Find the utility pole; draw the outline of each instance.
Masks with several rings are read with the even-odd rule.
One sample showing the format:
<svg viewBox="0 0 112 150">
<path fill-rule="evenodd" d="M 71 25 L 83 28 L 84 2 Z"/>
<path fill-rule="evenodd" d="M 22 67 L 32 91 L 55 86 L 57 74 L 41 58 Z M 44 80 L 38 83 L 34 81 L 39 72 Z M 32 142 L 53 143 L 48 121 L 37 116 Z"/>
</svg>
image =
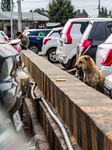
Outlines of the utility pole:
<svg viewBox="0 0 112 150">
<path fill-rule="evenodd" d="M 100 0 L 99 0 L 98 9 L 98 17 L 100 17 Z"/>
<path fill-rule="evenodd" d="M 11 17 L 10 21 L 11 25 L 11 41 L 13 38 L 13 24 L 12 11 L 12 0 L 10 0 L 10 7 Z"/>
<path fill-rule="evenodd" d="M 18 31 L 21 32 L 22 32 L 22 24 L 21 21 L 22 23 L 22 19 L 21 6 L 21 0 L 17 0 L 18 6 Z"/>
</svg>

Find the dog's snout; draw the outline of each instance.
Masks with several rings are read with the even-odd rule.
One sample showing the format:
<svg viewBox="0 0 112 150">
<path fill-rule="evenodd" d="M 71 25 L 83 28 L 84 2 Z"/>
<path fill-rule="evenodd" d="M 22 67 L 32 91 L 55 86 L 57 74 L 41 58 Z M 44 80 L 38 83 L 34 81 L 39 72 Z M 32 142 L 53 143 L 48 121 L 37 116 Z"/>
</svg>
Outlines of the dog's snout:
<svg viewBox="0 0 112 150">
<path fill-rule="evenodd" d="M 78 69 L 78 66 L 76 65 L 75 64 L 74 68 Z"/>
</svg>

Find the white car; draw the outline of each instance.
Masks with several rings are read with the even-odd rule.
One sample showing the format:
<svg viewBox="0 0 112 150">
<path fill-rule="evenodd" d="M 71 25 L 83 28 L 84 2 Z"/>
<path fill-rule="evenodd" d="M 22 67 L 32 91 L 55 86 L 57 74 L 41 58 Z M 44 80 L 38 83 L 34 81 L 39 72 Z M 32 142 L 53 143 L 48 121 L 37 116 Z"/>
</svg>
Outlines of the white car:
<svg viewBox="0 0 112 150">
<path fill-rule="evenodd" d="M 9 41 L 9 40 L 8 36 L 3 32 L 5 31 L 0 31 L 0 40 L 5 41 Z"/>
<path fill-rule="evenodd" d="M 103 19 L 101 18 L 75 18 L 73 19 L 69 19 L 65 25 L 61 33 L 61 38 L 60 36 L 59 42 L 56 53 L 57 59 L 63 66 L 70 69 L 71 68 L 73 68 L 76 61 L 76 53 L 77 45 L 80 41 L 84 32 L 88 25 L 90 21 L 101 20 Z"/>
<path fill-rule="evenodd" d="M 57 28 L 53 28 L 45 38 L 44 38 L 43 42 L 42 51 L 43 55 L 47 56 L 48 60 L 53 63 L 57 62 L 56 59 L 56 52 L 57 44 L 57 40 L 59 40 L 61 29 L 62 31 L 63 27 L 59 27 Z"/>
<path fill-rule="evenodd" d="M 101 69 L 101 73 L 102 73 L 106 76 L 112 75 L 112 48 L 110 49 L 109 49 L 105 55 L 106 56 L 102 58 L 101 62 L 102 66 Z"/>
<path fill-rule="evenodd" d="M 97 49 L 96 58 L 96 64 L 100 71 L 106 76 L 110 75 L 111 73 L 112 75 L 112 65 L 111 65 L 112 57 L 111 57 L 110 56 L 111 56 L 112 46 L 112 34 L 111 34 L 104 43 L 100 44 Z M 109 57 L 111 58 L 111 59 L 109 59 Z"/>
</svg>

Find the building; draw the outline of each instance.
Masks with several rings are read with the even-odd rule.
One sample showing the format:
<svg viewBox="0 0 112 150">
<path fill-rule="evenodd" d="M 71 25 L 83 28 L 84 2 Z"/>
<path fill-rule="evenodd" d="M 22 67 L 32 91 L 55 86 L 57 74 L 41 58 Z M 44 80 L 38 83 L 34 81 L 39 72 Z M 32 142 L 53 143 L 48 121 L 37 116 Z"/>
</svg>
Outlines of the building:
<svg viewBox="0 0 112 150">
<path fill-rule="evenodd" d="M 36 29 L 40 27 L 46 26 L 46 24 L 49 20 L 48 17 L 41 14 L 34 12 L 36 13 L 32 12 L 22 12 L 22 32 L 26 29 Z M 11 12 L 0 12 L 0 30 L 4 31 L 10 38 L 11 35 Z M 14 38 L 16 38 L 16 34 L 18 31 L 18 12 L 12 12 L 13 28 Z"/>
</svg>

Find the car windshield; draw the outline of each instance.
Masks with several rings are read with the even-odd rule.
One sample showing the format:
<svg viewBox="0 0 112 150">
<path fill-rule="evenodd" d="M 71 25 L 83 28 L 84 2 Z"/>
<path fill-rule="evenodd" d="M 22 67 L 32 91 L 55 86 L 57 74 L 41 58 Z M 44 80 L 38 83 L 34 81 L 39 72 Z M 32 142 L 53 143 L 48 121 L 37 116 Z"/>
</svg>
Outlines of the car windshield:
<svg viewBox="0 0 112 150">
<path fill-rule="evenodd" d="M 112 44 L 112 34 L 111 34 L 104 43 L 107 44 Z"/>
</svg>

